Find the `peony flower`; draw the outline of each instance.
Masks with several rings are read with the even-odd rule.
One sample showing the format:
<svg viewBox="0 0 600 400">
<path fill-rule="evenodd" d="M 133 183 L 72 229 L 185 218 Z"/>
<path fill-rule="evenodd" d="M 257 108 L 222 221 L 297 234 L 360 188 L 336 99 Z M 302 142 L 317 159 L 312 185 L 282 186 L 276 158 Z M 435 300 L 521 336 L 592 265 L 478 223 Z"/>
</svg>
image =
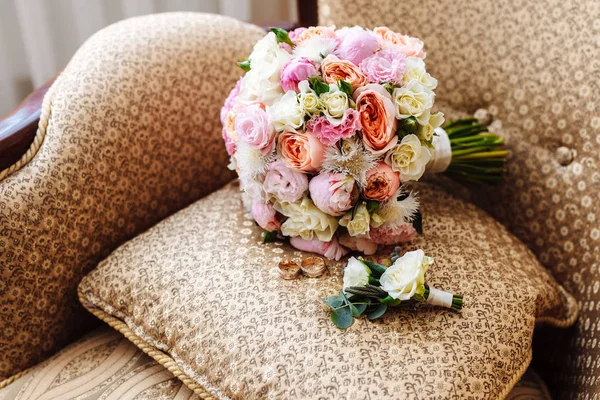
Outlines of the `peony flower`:
<svg viewBox="0 0 600 400">
<path fill-rule="evenodd" d="M 416 80 L 428 90 L 432 91 L 436 88 L 438 83 L 436 79 L 426 72 L 425 65 L 424 61 L 422 59 L 413 57 L 408 57 L 405 61 L 405 72 L 402 78 L 402 82 L 405 87 L 410 81 Z"/>
<path fill-rule="evenodd" d="M 306 240 L 312 240 L 315 236 L 321 241 L 327 242 L 331 241 L 338 226 L 338 221 L 332 216 L 326 214 L 319 210 L 309 198 L 305 197 L 301 201 L 292 203 L 288 202 L 279 202 L 274 204 L 275 211 L 276 210 L 288 218 L 281 224 L 281 232 L 286 236 L 299 236 Z"/>
<path fill-rule="evenodd" d="M 270 204 L 255 200 L 253 200 L 252 205 L 252 215 L 254 219 L 263 230 L 270 232 L 274 232 L 279 230 L 281 225 L 277 218 L 275 209 Z"/>
<path fill-rule="evenodd" d="M 275 132 L 269 124 L 267 113 L 257 104 L 253 104 L 242 108 L 236 116 L 235 123 L 236 131 L 240 138 L 249 144 L 254 148 L 259 149 L 264 156 L 272 152 L 275 144 Z"/>
<path fill-rule="evenodd" d="M 362 237 L 352 237 L 347 233 L 341 234 L 338 240 L 341 245 L 348 248 L 352 250 L 361 252 L 366 255 L 372 255 L 376 253 L 378 245 L 369 239 Z"/>
<path fill-rule="evenodd" d="M 291 129 L 298 129 L 304 124 L 304 115 L 305 115 L 303 106 L 299 103 L 296 93 L 288 90 L 282 98 L 271 106 L 267 106 L 267 112 L 269 116 L 269 121 L 278 132 L 285 130 L 286 128 Z"/>
<path fill-rule="evenodd" d="M 318 74 L 318 70 L 312 62 L 305 58 L 292 58 L 282 68 L 280 81 L 284 92 L 291 91 L 299 92 L 298 83 Z"/>
<path fill-rule="evenodd" d="M 381 162 L 375 167 L 367 172 L 366 180 L 367 182 L 366 186 L 363 190 L 362 194 L 364 198 L 377 201 L 385 201 L 392 197 L 397 191 L 400 185 L 400 180 L 398 174 L 391 169 L 387 164 Z"/>
<path fill-rule="evenodd" d="M 317 239 L 306 240 L 298 236 L 290 238 L 289 243 L 295 248 L 299 250 L 323 255 L 329 259 L 338 261 L 339 260 L 348 253 L 348 250 L 341 246 L 335 236 L 328 242 L 324 242 Z"/>
<path fill-rule="evenodd" d="M 352 207 L 358 198 L 358 191 L 353 178 L 339 173 L 333 173 L 322 172 L 310 180 L 309 186 L 310 196 L 316 206 L 322 211 L 330 215 L 337 216 L 341 216 L 344 212 Z"/>
<path fill-rule="evenodd" d="M 412 224 L 401 219 L 388 222 L 378 227 L 371 227 L 369 235 L 372 242 L 382 245 L 393 245 L 407 242 L 415 237 L 417 233 Z"/>
<path fill-rule="evenodd" d="M 324 147 L 319 140 L 310 132 L 305 133 L 293 131 L 286 131 L 281 134 L 279 138 L 279 150 L 287 165 L 297 170 L 309 173 L 315 173 L 321 167 L 324 157 Z"/>
<path fill-rule="evenodd" d="M 388 49 L 393 49 L 402 53 L 408 57 L 412 57 L 425 58 L 425 54 L 423 50 L 424 45 L 422 41 L 417 38 L 410 37 L 405 35 L 402 35 L 392 31 L 386 27 L 378 27 L 374 28 L 373 32 L 378 39 L 382 47 Z"/>
<path fill-rule="evenodd" d="M 349 61 L 341 60 L 336 56 L 332 54 L 325 57 L 321 64 L 321 68 L 324 81 L 327 83 L 337 85 L 338 81 L 345 81 L 351 84 L 353 89 L 363 86 L 368 83 L 368 79 L 360 70 L 358 66 Z"/>
<path fill-rule="evenodd" d="M 354 109 L 348 108 L 345 112 L 342 121 L 338 126 L 332 125 L 326 117 L 318 116 L 314 117 L 307 122 L 307 129 L 311 131 L 321 142 L 327 146 L 331 146 L 337 143 L 341 139 L 352 137 L 356 132 L 361 129 L 360 125 L 358 112 Z"/>
<path fill-rule="evenodd" d="M 429 122 L 430 110 L 433 106 L 434 98 L 434 94 L 417 81 L 413 80 L 408 83 L 407 86 L 394 89 L 393 97 L 397 119 L 404 119 L 414 115 L 420 125 L 425 125 Z"/>
<path fill-rule="evenodd" d="M 366 236 L 369 234 L 370 224 L 370 215 L 367 209 L 365 201 L 356 206 L 354 211 L 350 211 L 343 216 L 339 221 L 339 225 L 346 227 L 350 236 Z"/>
<path fill-rule="evenodd" d="M 354 93 L 356 101 L 356 107 L 360 114 L 360 121 L 362 128 L 362 137 L 363 143 L 367 149 L 376 155 L 382 154 L 397 144 L 398 139 L 395 133 L 397 122 L 395 118 L 395 109 L 390 95 L 381 85 L 375 84 L 369 84 L 365 86 L 358 88 Z"/>
<path fill-rule="evenodd" d="M 270 164 L 266 173 L 263 186 L 266 193 L 275 197 L 277 201 L 294 202 L 300 200 L 308 189 L 308 180 L 307 175 L 287 167 L 280 159 Z"/>
<path fill-rule="evenodd" d="M 341 91 L 336 84 L 329 84 L 329 91 L 321 94 L 320 99 L 323 106 L 323 112 L 330 123 L 337 126 L 341 124 L 346 111 L 349 107 L 349 101 L 348 96 L 345 92 Z"/>
<path fill-rule="evenodd" d="M 363 60 L 360 66 L 361 71 L 365 74 L 370 82 L 375 83 L 379 83 L 388 82 L 396 84 L 400 84 L 405 70 L 405 57 L 404 55 L 393 50 L 385 49 Z"/>
<path fill-rule="evenodd" d="M 316 115 L 320 114 L 322 107 L 321 101 L 313 89 L 311 89 L 308 80 L 303 81 L 299 82 L 298 87 L 300 92 L 298 96 L 298 100 L 304 109 L 306 115 Z"/>
<path fill-rule="evenodd" d="M 425 125 L 420 127 L 419 135 L 424 141 L 431 142 L 433 139 L 435 129 L 439 128 L 444 122 L 444 117 L 443 113 L 439 112 L 434 114 L 430 114 L 428 123 Z"/>
<path fill-rule="evenodd" d="M 425 281 L 425 274 L 428 268 L 433 262 L 432 258 L 424 255 L 423 250 L 417 250 L 408 252 L 394 262 L 393 265 L 387 268 L 380 278 L 381 287 L 394 299 L 407 300 L 411 299 L 416 293 L 423 294 Z"/>
<path fill-rule="evenodd" d="M 221 110 L 220 115 L 220 119 L 222 124 L 224 125 L 228 113 L 234 106 L 237 100 L 236 98 L 239 94 L 243 77 L 237 81 L 237 82 L 234 88 L 230 92 Z"/>
<path fill-rule="evenodd" d="M 297 28 L 288 32 L 288 35 L 291 41 L 296 45 L 298 44 L 298 39 L 301 34 L 308 29 L 304 27 L 300 27 L 298 28 Z"/>
<path fill-rule="evenodd" d="M 299 43 L 293 50 L 293 57 L 302 57 L 307 59 L 316 63 L 320 63 L 325 57 L 333 52 L 337 46 L 338 42 L 337 38 L 334 37 L 314 36 Z"/>
<path fill-rule="evenodd" d="M 390 166 L 392 170 L 400 173 L 400 177 L 403 182 L 420 179 L 424 172 L 428 162 L 431 158 L 431 151 L 426 147 L 422 145 L 418 137 L 414 133 L 404 137 L 399 145 L 395 147 L 386 155 L 385 162 Z"/>
<path fill-rule="evenodd" d="M 355 257 L 351 257 L 345 267 L 343 271 L 343 291 L 350 287 L 361 287 L 366 285 L 369 283 L 369 279 L 371 272 L 369 268 Z"/>
<path fill-rule="evenodd" d="M 336 35 L 334 29 L 335 28 L 323 26 L 314 26 L 302 30 L 298 32 L 298 33 L 294 35 L 295 39 L 295 44 L 299 45 L 306 40 L 311 39 L 316 37 L 319 38 L 336 38 Z"/>
<path fill-rule="evenodd" d="M 376 37 L 370 32 L 360 27 L 356 26 L 351 28 L 346 27 L 336 31 L 336 34 L 340 41 L 338 47 L 333 53 L 341 59 L 349 61 L 356 65 L 358 65 L 366 58 L 370 56 L 379 49 L 379 43 Z"/>
</svg>

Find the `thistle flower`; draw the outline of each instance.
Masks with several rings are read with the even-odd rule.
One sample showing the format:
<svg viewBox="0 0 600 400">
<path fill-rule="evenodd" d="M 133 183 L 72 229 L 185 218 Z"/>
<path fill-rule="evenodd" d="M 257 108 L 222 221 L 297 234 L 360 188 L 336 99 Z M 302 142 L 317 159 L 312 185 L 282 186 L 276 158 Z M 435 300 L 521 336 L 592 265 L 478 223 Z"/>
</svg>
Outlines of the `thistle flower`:
<svg viewBox="0 0 600 400">
<path fill-rule="evenodd" d="M 417 215 L 419 207 L 419 201 L 415 194 L 412 192 L 407 193 L 405 186 L 401 186 L 396 195 L 389 200 L 381 204 L 381 207 L 377 210 L 377 214 L 385 221 L 391 221 L 412 222 L 413 218 Z"/>
<path fill-rule="evenodd" d="M 322 168 L 325 171 L 332 173 L 342 173 L 346 175 L 352 176 L 361 188 L 366 186 L 366 173 L 376 165 L 377 157 L 370 152 L 365 150 L 360 140 L 353 138 L 342 140 L 341 146 L 330 146 L 325 151 L 325 156 Z"/>
<path fill-rule="evenodd" d="M 273 161 L 276 156 L 275 151 L 268 155 L 264 156 L 259 149 L 255 149 L 251 145 L 241 139 L 237 145 L 237 151 L 235 155 L 236 163 L 235 162 L 240 178 L 249 177 L 253 178 L 266 172 L 268 164 Z"/>
</svg>

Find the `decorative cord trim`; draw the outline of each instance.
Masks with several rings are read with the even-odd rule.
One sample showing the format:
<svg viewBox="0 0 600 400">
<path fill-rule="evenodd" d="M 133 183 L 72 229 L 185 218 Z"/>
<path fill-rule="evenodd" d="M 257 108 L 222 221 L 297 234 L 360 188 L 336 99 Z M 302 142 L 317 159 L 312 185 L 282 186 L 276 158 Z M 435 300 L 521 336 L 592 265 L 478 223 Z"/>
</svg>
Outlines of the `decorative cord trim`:
<svg viewBox="0 0 600 400">
<path fill-rule="evenodd" d="M 0 172 L 0 181 L 4 180 L 8 176 L 19 170 L 32 160 L 40 148 L 45 138 L 50 118 L 52 113 L 51 110 L 51 106 L 54 89 L 56 86 L 56 82 L 54 82 L 45 95 L 42 104 L 41 112 L 37 130 L 33 141 L 29 148 L 17 162 Z"/>
<path fill-rule="evenodd" d="M 35 366 L 26 369 L 17 373 L 17 374 L 13 375 L 6 379 L 0 382 L 0 389 L 2 389 L 9 385 L 20 378 L 29 373 Z"/>
</svg>

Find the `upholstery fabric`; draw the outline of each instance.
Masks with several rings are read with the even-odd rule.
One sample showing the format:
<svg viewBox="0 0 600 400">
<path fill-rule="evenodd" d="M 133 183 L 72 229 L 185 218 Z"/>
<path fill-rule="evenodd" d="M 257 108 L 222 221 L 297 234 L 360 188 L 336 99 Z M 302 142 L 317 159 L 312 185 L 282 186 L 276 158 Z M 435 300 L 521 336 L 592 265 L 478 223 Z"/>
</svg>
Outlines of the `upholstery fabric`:
<svg viewBox="0 0 600 400">
<path fill-rule="evenodd" d="M 144 353 L 118 332 L 105 325 L 97 329 L 42 363 L 36 366 L 25 375 L 0 391 L 0 400 L 24 400 L 69 399 L 83 398 L 87 400 L 187 400 L 200 399 L 193 392 L 161 365 Z"/>
<path fill-rule="evenodd" d="M 264 33 L 260 28 L 225 17 L 188 13 L 176 13 L 137 18 L 118 23 L 96 34 L 79 50 L 52 88 L 51 114 L 44 143 L 30 163 L 0 183 L 0 380 L 40 361 L 88 329 L 91 321 L 77 301 L 76 288 L 81 278 L 120 244 L 186 205 L 221 186 L 233 177 L 226 167 L 228 158 L 222 144 L 219 111 L 222 103 L 240 75 L 236 62 L 251 51 L 253 45 Z"/>
<path fill-rule="evenodd" d="M 596 346 L 596 338 L 600 325 L 600 296 L 598 289 L 600 282 L 600 72 L 600 25 L 600 5 L 599 1 L 549 0 L 534 1 L 494 0 L 473 1 L 433 0 L 410 0 L 399 2 L 392 0 L 319 0 L 319 24 L 385 26 L 424 39 L 428 69 L 439 81 L 437 98 L 455 108 L 471 112 L 483 106 L 502 120 L 507 141 L 512 153 L 507 166 L 508 172 L 505 184 L 495 191 L 477 193 L 477 203 L 487 209 L 533 250 L 540 260 L 577 299 L 583 311 L 577 327 L 560 343 L 552 343 L 552 348 L 540 352 L 540 364 L 553 374 L 546 377 L 564 397 L 589 397 L 600 392 L 600 346 Z"/>
<path fill-rule="evenodd" d="M 526 369 L 531 358 L 531 337 L 536 321 L 568 326 L 576 317 L 576 303 L 537 262 L 533 254 L 498 223 L 475 206 L 457 199 L 435 186 L 420 185 L 425 233 L 405 249 L 422 248 L 436 260 L 427 277 L 432 286 L 465 294 L 465 306 L 461 313 L 433 308 L 411 309 L 389 313 L 380 324 L 361 320 L 346 331 L 334 327 L 320 300 L 336 293 L 341 287 L 342 262 L 328 262 L 328 274 L 325 278 L 285 281 L 278 277 L 278 261 L 289 258 L 300 259 L 304 254 L 282 243 L 260 244 L 260 230 L 242 210 L 238 183 L 234 182 L 192 205 L 120 247 L 83 280 L 79 288 L 80 299 L 86 307 L 109 322 L 115 316 L 146 343 L 169 355 L 187 376 L 220 398 L 318 398 L 322 399 L 361 398 L 368 392 L 370 399 L 395 397 L 410 398 L 504 398 Z"/>
</svg>

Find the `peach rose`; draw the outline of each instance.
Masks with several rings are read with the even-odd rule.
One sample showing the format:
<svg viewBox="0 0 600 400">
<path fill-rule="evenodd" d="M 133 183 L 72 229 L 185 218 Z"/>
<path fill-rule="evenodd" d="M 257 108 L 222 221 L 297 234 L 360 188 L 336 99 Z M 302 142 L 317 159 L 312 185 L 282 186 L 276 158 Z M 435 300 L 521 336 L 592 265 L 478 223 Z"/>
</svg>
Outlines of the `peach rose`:
<svg viewBox="0 0 600 400">
<path fill-rule="evenodd" d="M 338 81 L 342 80 L 351 84 L 353 89 L 366 85 L 368 83 L 368 79 L 360 70 L 356 65 L 349 61 L 341 60 L 336 56 L 330 53 L 321 63 L 321 67 L 324 81 L 329 84 L 337 84 Z"/>
<path fill-rule="evenodd" d="M 380 42 L 383 48 L 388 48 L 395 49 L 403 54 L 407 57 L 425 58 L 425 54 L 423 50 L 424 45 L 422 41 L 417 38 L 402 35 L 393 31 L 386 27 L 378 27 L 373 30 L 373 32 Z"/>
<path fill-rule="evenodd" d="M 399 140 L 395 133 L 397 124 L 395 117 L 395 108 L 391 97 L 387 90 L 380 85 L 376 84 L 369 84 L 355 90 L 354 95 L 356 103 L 356 107 L 360 115 L 360 120 L 362 127 L 362 137 L 363 143 L 367 149 L 376 155 L 382 154 L 396 145 Z"/>
<path fill-rule="evenodd" d="M 400 185 L 400 179 L 398 173 L 394 172 L 388 165 L 381 161 L 378 165 L 368 171 L 366 178 L 367 184 L 363 191 L 363 197 L 367 199 L 378 201 L 385 201 L 392 197 L 397 191 Z"/>
<path fill-rule="evenodd" d="M 281 134 L 279 138 L 279 149 L 288 166 L 297 170 L 309 173 L 314 173 L 321 167 L 324 157 L 324 145 L 312 133 L 308 132 L 305 133 L 293 131 L 286 131 Z"/>
<path fill-rule="evenodd" d="M 336 36 L 334 29 L 324 26 L 319 26 L 315 27 L 310 27 L 306 29 L 300 31 L 297 36 L 296 34 L 293 40 L 296 45 L 298 45 L 304 41 L 311 38 L 316 36 L 320 36 L 330 38 L 335 38 Z"/>
</svg>

